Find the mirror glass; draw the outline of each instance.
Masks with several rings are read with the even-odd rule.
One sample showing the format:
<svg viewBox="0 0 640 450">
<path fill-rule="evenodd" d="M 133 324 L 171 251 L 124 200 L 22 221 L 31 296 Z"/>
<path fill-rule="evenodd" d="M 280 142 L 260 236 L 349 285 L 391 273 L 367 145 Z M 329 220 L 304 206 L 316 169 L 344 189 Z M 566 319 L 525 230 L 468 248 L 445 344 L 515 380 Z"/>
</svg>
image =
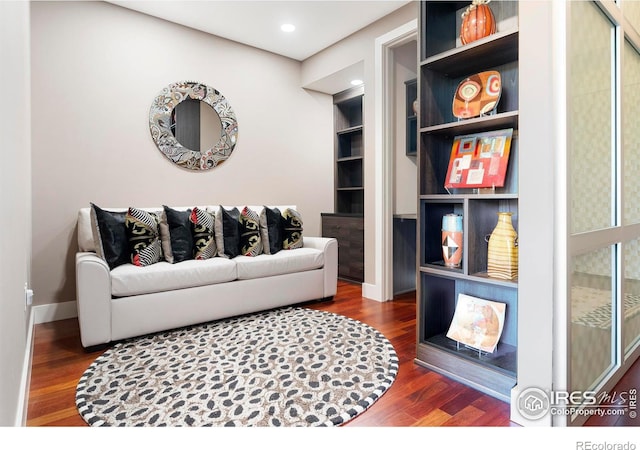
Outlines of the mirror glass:
<svg viewBox="0 0 640 450">
<path fill-rule="evenodd" d="M 153 101 L 149 114 L 149 125 L 152 138 L 161 153 L 176 165 L 189 170 L 208 170 L 221 164 L 231 155 L 237 140 L 238 127 L 235 113 L 226 99 L 218 90 L 204 84 L 190 81 L 184 81 L 171 84 L 163 89 Z"/>
<path fill-rule="evenodd" d="M 171 118 L 171 129 L 173 134 L 181 145 L 190 150 L 201 151 L 214 147 L 221 137 L 222 125 L 220 118 L 212 107 L 203 101 L 188 98 L 179 103 L 173 110 Z"/>
</svg>

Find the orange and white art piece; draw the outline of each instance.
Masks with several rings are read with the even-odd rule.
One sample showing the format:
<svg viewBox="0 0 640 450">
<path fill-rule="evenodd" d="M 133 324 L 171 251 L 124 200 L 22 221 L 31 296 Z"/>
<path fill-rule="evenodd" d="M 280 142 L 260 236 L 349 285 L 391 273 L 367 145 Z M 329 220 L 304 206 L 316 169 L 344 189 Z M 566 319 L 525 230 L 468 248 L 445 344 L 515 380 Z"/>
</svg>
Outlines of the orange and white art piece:
<svg viewBox="0 0 640 450">
<path fill-rule="evenodd" d="M 455 93 L 452 106 L 453 114 L 456 118 L 463 119 L 467 119 L 492 113 L 496 110 L 502 91 L 502 82 L 500 73 L 497 71 L 485 71 L 468 77 L 461 81 L 458 86 Z"/>
<path fill-rule="evenodd" d="M 475 349 L 490 353 L 495 351 L 503 330 L 506 304 L 474 297 L 464 294 L 459 294 L 453 319 L 446 336 L 460 343 Z"/>
</svg>

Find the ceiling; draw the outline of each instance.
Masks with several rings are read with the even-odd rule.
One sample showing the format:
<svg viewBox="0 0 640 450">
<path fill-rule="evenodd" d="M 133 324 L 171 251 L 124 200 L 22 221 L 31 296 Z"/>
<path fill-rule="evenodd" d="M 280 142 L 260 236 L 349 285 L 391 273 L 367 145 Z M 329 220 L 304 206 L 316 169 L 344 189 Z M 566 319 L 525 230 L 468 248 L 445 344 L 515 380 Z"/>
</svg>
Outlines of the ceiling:
<svg viewBox="0 0 640 450">
<path fill-rule="evenodd" d="M 157 1 L 108 1 L 111 3 L 261 49 L 301 61 L 324 49 L 405 5 L 411 1 L 353 0 L 329 1 L 311 0 L 272 1 L 268 0 L 200 1 Z M 291 33 L 285 33 L 279 29 L 284 22 L 294 24 L 297 28 Z"/>
</svg>

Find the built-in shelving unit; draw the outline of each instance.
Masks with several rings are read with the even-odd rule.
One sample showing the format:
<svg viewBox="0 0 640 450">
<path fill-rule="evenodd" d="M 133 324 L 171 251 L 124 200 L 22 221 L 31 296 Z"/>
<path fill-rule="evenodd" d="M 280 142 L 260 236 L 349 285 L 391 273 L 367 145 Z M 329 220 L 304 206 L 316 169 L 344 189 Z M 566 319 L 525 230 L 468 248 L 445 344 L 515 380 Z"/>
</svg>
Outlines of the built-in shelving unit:
<svg viewBox="0 0 640 450">
<path fill-rule="evenodd" d="M 335 169 L 335 205 L 336 213 L 357 214 L 364 214 L 364 190 L 363 167 L 364 152 L 363 141 L 363 88 L 359 87 L 334 95 L 334 102 L 336 162 Z"/>
<path fill-rule="evenodd" d="M 364 172 L 363 109 L 364 87 L 360 86 L 334 95 L 335 157 L 335 213 L 322 213 L 322 235 L 337 238 L 339 250 L 338 257 L 338 276 L 343 279 L 364 282 Z"/>
<path fill-rule="evenodd" d="M 420 5 L 420 63 L 418 81 L 419 108 L 417 137 L 418 149 L 419 194 L 418 207 L 417 262 L 419 273 L 417 291 L 418 304 L 417 315 L 418 338 L 416 362 L 508 402 L 511 388 L 516 384 L 518 281 L 505 281 L 487 276 L 487 238 L 495 227 L 499 211 L 511 211 L 514 228 L 518 228 L 518 7 L 516 1 L 490 2 L 498 27 L 497 33 L 466 45 L 461 45 L 458 37 L 462 12 L 471 2 L 427 1 Z M 505 186 L 491 189 L 444 189 L 453 140 L 458 136 L 500 129 L 514 128 Z M 481 353 L 465 347 L 446 337 L 452 319 L 459 293 L 507 304 L 502 336 L 495 353 Z M 453 115 L 452 103 L 458 84 L 468 76 L 487 70 L 499 70 L 502 80 L 502 94 L 496 110 L 492 115 L 460 120 Z M 442 217 L 450 212 L 463 215 L 463 259 L 460 268 L 450 268 L 444 265 L 441 238 Z"/>
</svg>

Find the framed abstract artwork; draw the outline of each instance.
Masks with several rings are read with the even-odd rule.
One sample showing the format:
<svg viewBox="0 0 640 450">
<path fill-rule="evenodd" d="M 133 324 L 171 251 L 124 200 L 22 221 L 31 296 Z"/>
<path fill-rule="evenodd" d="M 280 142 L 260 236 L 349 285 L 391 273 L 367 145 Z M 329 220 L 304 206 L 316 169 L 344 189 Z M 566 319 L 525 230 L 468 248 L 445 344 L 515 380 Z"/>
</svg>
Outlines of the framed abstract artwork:
<svg viewBox="0 0 640 450">
<path fill-rule="evenodd" d="M 505 179 L 513 132 L 513 128 L 470 135 L 458 136 L 454 138 L 444 187 L 448 189 L 455 188 L 482 188 L 503 187 Z"/>
</svg>

